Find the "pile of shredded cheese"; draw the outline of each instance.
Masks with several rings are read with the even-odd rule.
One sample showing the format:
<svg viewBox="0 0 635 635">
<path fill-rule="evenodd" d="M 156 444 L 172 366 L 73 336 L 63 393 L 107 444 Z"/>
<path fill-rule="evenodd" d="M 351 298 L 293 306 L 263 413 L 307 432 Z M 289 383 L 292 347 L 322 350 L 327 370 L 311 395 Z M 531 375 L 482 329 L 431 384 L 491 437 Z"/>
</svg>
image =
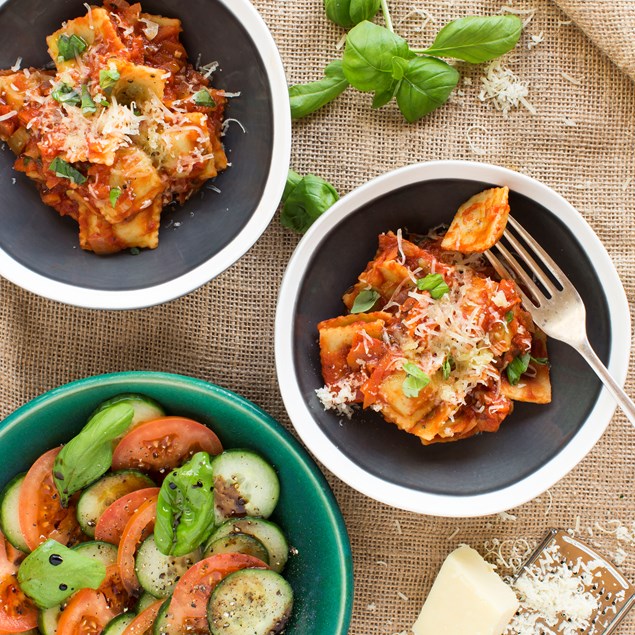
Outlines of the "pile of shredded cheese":
<svg viewBox="0 0 635 635">
<path fill-rule="evenodd" d="M 528 83 L 522 81 L 499 59 L 493 61 L 486 67 L 484 76 L 480 78 L 482 86 L 478 96 L 480 101 L 491 104 L 506 117 L 511 109 L 515 109 L 523 105 L 532 115 L 537 112 L 533 105 L 526 99 L 529 93 Z"/>
</svg>

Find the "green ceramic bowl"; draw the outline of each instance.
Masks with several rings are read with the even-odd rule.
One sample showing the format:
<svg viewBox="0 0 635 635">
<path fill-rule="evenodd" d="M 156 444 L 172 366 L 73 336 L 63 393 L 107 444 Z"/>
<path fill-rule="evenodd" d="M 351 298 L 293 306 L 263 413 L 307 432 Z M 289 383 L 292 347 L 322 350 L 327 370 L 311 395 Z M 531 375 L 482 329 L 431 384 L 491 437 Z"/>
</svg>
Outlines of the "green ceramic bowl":
<svg viewBox="0 0 635 635">
<path fill-rule="evenodd" d="M 67 440 L 80 430 L 97 404 L 121 392 L 141 392 L 159 401 L 169 413 L 190 417 L 212 427 L 226 448 L 243 447 L 257 451 L 275 466 L 281 481 L 281 498 L 272 519 L 280 524 L 298 553 L 290 559 L 284 574 L 294 589 L 296 601 L 292 618 L 285 635 L 346 635 L 350 622 L 353 588 L 351 551 L 347 532 L 338 506 L 328 485 L 314 462 L 296 441 L 273 419 L 250 402 L 227 390 L 190 377 L 152 372 L 127 372 L 88 378 L 59 387 L 38 397 L 19 409 L 0 424 L 0 444 L 1 486 L 5 485 L 14 475 L 27 469 L 41 453 Z"/>
</svg>

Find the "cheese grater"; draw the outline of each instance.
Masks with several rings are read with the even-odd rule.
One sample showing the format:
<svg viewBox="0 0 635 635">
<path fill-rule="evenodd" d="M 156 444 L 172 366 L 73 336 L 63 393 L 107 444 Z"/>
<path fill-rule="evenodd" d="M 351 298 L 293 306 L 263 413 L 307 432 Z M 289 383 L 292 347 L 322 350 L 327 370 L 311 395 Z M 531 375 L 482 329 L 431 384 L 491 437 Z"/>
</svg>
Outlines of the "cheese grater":
<svg viewBox="0 0 635 635">
<path fill-rule="evenodd" d="M 581 635 L 609 635 L 614 632 L 627 613 L 635 604 L 635 586 L 627 581 L 614 566 L 592 548 L 584 543 L 570 536 L 566 531 L 552 529 L 523 566 L 514 579 L 515 582 L 532 571 L 553 572 L 562 567 L 568 567 L 582 583 L 585 590 L 595 597 L 598 603 L 598 611 L 591 617 L 589 628 L 575 631 Z M 559 627 L 563 626 L 566 618 L 562 617 L 561 624 L 550 626 L 546 632 L 560 632 Z M 586 576 L 575 572 L 581 570 L 581 565 L 589 567 L 593 573 Z"/>
</svg>

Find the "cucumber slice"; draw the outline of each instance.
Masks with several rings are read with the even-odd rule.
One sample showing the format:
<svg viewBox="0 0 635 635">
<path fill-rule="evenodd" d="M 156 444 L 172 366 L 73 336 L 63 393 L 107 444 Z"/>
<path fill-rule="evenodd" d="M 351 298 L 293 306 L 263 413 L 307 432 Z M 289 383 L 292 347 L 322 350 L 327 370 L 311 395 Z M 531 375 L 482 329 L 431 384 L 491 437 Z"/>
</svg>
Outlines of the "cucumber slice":
<svg viewBox="0 0 635 635">
<path fill-rule="evenodd" d="M 0 495 L 1 500 L 0 505 L 0 525 L 5 536 L 12 546 L 26 553 L 30 552 L 21 530 L 19 516 L 19 499 L 21 487 L 27 473 L 23 473 L 16 476 L 9 482 Z"/>
<path fill-rule="evenodd" d="M 177 581 L 189 568 L 199 560 L 201 553 L 199 549 L 182 557 L 168 556 L 161 553 L 157 547 L 153 535 L 150 535 L 141 545 L 138 549 L 135 561 L 135 571 L 142 588 L 156 598 L 165 598 L 171 594 Z"/>
<path fill-rule="evenodd" d="M 133 470 L 124 470 L 106 475 L 85 490 L 82 494 L 78 502 L 76 515 L 82 530 L 91 537 L 95 537 L 95 525 L 107 507 L 119 498 L 136 490 L 155 486 L 154 482 L 143 473 Z"/>
<path fill-rule="evenodd" d="M 233 449 L 224 452 L 214 458 L 212 465 L 214 478 L 215 518 L 217 525 L 230 518 L 248 516 L 255 516 L 268 517 L 273 511 L 278 501 L 279 495 L 279 481 L 276 472 L 262 457 L 248 450 Z"/>
<path fill-rule="evenodd" d="M 223 553 L 240 553 L 252 556 L 262 560 L 265 564 L 269 564 L 269 554 L 262 542 L 253 536 L 242 533 L 232 533 L 226 536 L 218 538 L 209 544 L 205 553 L 205 557 Z"/>
<path fill-rule="evenodd" d="M 169 624 L 167 619 L 169 608 L 170 602 L 170 598 L 167 598 L 165 602 L 161 606 L 158 613 L 154 623 L 153 630 L 153 635 L 169 635 Z"/>
<path fill-rule="evenodd" d="M 116 617 L 108 623 L 102 633 L 102 635 L 122 635 L 126 629 L 135 618 L 137 614 L 133 613 L 125 613 Z"/>
<path fill-rule="evenodd" d="M 141 394 L 133 393 L 122 393 L 101 403 L 92 414 L 91 417 L 109 406 L 122 402 L 127 403 L 133 408 L 134 412 L 132 421 L 128 429 L 130 430 L 140 424 L 166 415 L 165 411 L 159 403 L 150 397 Z"/>
<path fill-rule="evenodd" d="M 100 541 L 88 541 L 90 542 L 81 543 L 73 548 L 75 551 L 79 552 L 83 555 L 90 557 L 103 563 L 107 567 L 116 564 L 118 549 L 116 545 Z"/>
<path fill-rule="evenodd" d="M 38 616 L 38 628 L 41 634 L 42 635 L 57 635 L 58 625 L 62 610 L 60 606 L 56 606 L 51 608 L 40 610 Z"/>
<path fill-rule="evenodd" d="M 276 572 L 282 571 L 288 559 L 289 545 L 281 529 L 271 521 L 260 518 L 245 517 L 228 521 L 222 524 L 212 535 L 207 545 L 204 557 L 209 557 L 211 545 L 220 538 L 235 534 L 243 533 L 252 536 L 260 541 L 268 551 L 269 557 L 268 565 Z"/>
<path fill-rule="evenodd" d="M 135 608 L 136 613 L 139 614 L 142 612 L 152 604 L 153 604 L 158 600 L 154 596 L 149 593 L 144 591 L 139 599 Z"/>
<path fill-rule="evenodd" d="M 209 628 L 212 635 L 270 635 L 282 632 L 291 614 L 293 603 L 293 593 L 290 585 L 282 576 L 272 570 L 244 569 L 229 575 L 216 586 L 209 600 L 207 612 Z"/>
</svg>

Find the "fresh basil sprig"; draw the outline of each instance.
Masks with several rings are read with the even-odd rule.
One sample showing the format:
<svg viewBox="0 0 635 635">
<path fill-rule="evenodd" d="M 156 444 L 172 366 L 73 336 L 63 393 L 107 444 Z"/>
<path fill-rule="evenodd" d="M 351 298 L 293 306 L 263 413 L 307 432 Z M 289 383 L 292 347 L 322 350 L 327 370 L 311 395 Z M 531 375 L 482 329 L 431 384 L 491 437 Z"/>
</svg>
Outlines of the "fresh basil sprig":
<svg viewBox="0 0 635 635">
<path fill-rule="evenodd" d="M 336 98 L 348 87 L 349 83 L 343 72 L 343 65 L 341 60 L 336 60 L 327 65 L 324 71 L 325 78 L 314 82 L 289 87 L 290 104 L 292 117 L 296 119 L 304 117 L 310 114 Z"/>
<path fill-rule="evenodd" d="M 283 205 L 280 218 L 282 225 L 299 233 L 304 234 L 316 219 L 339 199 L 339 195 L 332 185 L 320 177 L 310 174 L 303 177 L 292 170 L 289 171 L 282 200 Z"/>
<path fill-rule="evenodd" d="M 356 297 L 350 312 L 353 314 L 365 312 L 372 308 L 380 297 L 380 293 L 373 289 L 364 289 Z"/>
<path fill-rule="evenodd" d="M 365 20 L 359 22 L 348 33 L 342 61 L 342 74 L 345 80 L 360 91 L 374 93 L 372 108 L 380 108 L 395 98 L 398 106 L 407 121 L 414 122 L 445 103 L 458 82 L 459 74 L 457 69 L 438 58 L 445 57 L 476 63 L 488 61 L 506 53 L 516 45 L 522 30 L 522 21 L 516 15 L 490 16 L 468 16 L 449 23 L 439 32 L 430 48 L 412 49 L 405 40 L 394 32 L 385 2 L 382 6 L 386 24 L 385 28 Z M 332 63 L 326 68 L 332 68 L 332 75 L 312 84 L 291 86 L 289 90 L 293 116 L 297 118 L 308 115 L 337 97 L 346 87 L 341 77 L 336 81 L 340 69 Z M 351 2 L 344 0 L 333 0 L 332 5 L 326 0 L 327 15 L 336 9 L 344 14 Z M 306 102 L 301 101 L 306 93 Z M 337 21 L 342 19 L 338 12 Z"/>
<path fill-rule="evenodd" d="M 105 579 L 106 573 L 106 568 L 104 564 L 96 559 L 84 555 L 65 546 L 54 540 L 49 539 L 38 547 L 23 560 L 18 571 L 18 580 L 21 590 L 35 602 L 42 609 L 50 608 L 59 605 L 71 595 L 80 589 L 85 588 L 97 589 Z"/>
<path fill-rule="evenodd" d="M 205 541 L 214 529 L 214 513 L 213 472 L 209 455 L 200 451 L 181 467 L 172 471 L 163 482 L 157 501 L 157 514 L 154 533 L 155 542 L 160 552 L 166 555 L 183 556 L 193 551 Z"/>
<path fill-rule="evenodd" d="M 499 15 L 490 17 L 472 16 L 457 19 L 443 27 L 436 37 L 431 47 L 422 51 L 426 54 L 441 57 L 448 57 L 476 64 L 492 60 L 509 51 L 516 45 L 522 30 L 522 22 L 516 15 Z"/>
<path fill-rule="evenodd" d="M 84 183 L 88 178 L 85 176 L 70 164 L 59 157 L 56 157 L 49 165 L 49 171 L 54 172 L 56 176 L 68 179 L 74 183 L 80 185 Z"/>
<path fill-rule="evenodd" d="M 381 4 L 381 0 L 325 0 L 324 3 L 327 17 L 336 24 L 347 29 L 365 20 L 370 20 L 375 16 L 379 9 Z"/>
<path fill-rule="evenodd" d="M 54 462 L 53 475 L 62 505 L 66 506 L 72 494 L 95 481 L 109 469 L 112 463 L 112 442 L 128 428 L 134 416 L 134 409 L 128 403 L 117 403 L 95 414 L 77 435 L 61 449 Z"/>
<path fill-rule="evenodd" d="M 430 377 L 417 365 L 411 362 L 403 363 L 403 369 L 407 375 L 402 384 L 402 390 L 405 396 L 411 398 L 415 398 L 419 396 L 420 391 L 430 383 Z"/>
</svg>

